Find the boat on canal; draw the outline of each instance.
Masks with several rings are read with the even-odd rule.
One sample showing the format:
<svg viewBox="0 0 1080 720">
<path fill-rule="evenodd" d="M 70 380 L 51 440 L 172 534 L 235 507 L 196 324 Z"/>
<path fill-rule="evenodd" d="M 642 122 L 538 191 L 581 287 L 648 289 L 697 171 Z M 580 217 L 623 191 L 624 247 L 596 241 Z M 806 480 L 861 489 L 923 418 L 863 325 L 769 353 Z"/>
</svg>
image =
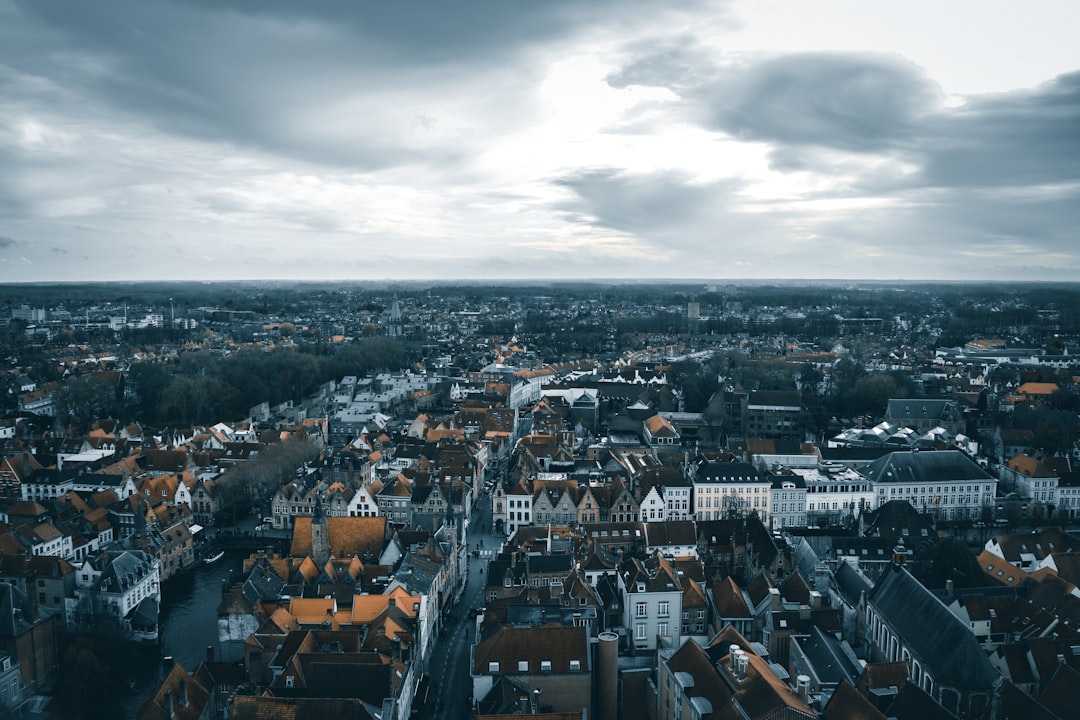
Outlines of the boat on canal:
<svg viewBox="0 0 1080 720">
<path fill-rule="evenodd" d="M 208 557 L 204 558 L 204 563 L 209 564 L 215 563 L 223 557 L 225 553 L 223 550 L 219 550 Z"/>
</svg>

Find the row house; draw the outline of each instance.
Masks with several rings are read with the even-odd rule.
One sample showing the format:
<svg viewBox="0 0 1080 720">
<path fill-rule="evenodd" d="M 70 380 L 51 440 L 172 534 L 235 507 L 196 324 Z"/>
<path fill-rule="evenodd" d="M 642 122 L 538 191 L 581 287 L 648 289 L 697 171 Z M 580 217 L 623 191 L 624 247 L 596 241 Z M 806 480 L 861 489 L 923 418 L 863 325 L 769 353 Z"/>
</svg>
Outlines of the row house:
<svg viewBox="0 0 1080 720">
<path fill-rule="evenodd" d="M 391 524 L 401 527 L 412 527 L 412 499 L 414 482 L 402 472 L 395 477 L 389 479 L 376 491 L 376 500 L 378 504 L 379 514 Z"/>
<path fill-rule="evenodd" d="M 628 558 L 620 565 L 617 576 L 618 586 L 623 598 L 623 625 L 627 629 L 629 646 L 636 651 L 651 651 L 663 647 L 676 647 L 681 644 L 683 585 L 678 573 L 671 562 L 659 554 L 655 554 L 646 559 Z"/>
<path fill-rule="evenodd" d="M 805 495 L 805 524 L 810 525 L 820 523 L 839 524 L 851 518 L 857 518 L 864 512 L 879 506 L 870 480 L 856 470 L 832 463 L 822 463 L 816 467 L 806 468 L 800 467 L 790 468 L 790 472 L 805 484 L 805 492 L 800 493 L 798 487 L 787 490 L 788 497 L 795 500 L 794 512 L 799 512 L 798 503 L 800 494 Z"/>
<path fill-rule="evenodd" d="M 0 459 L 0 500 L 11 501 L 21 498 L 25 498 L 22 492 L 23 482 L 33 473 L 43 469 L 41 465 L 33 454 L 28 452 L 5 456 Z"/>
<path fill-rule="evenodd" d="M 294 518 L 301 515 L 309 516 L 315 513 L 316 506 L 320 504 L 321 498 L 315 487 L 309 486 L 300 482 L 295 481 L 283 485 L 275 494 L 271 503 L 274 528 L 287 528 L 292 527 Z"/>
<path fill-rule="evenodd" d="M 770 497 L 770 525 L 775 528 L 796 527 L 806 526 L 809 520 L 807 512 L 807 484 L 801 475 L 793 472 L 772 471 L 766 475 L 772 479 L 772 487 Z"/>
<path fill-rule="evenodd" d="M 754 513 L 764 522 L 768 522 L 772 482 L 749 463 L 709 461 L 699 467 L 692 481 L 693 516 L 699 520 L 713 520 L 729 517 L 742 517 Z"/>
<path fill-rule="evenodd" d="M 191 506 L 193 521 L 198 524 L 205 526 L 214 526 L 215 518 L 224 508 L 225 504 L 218 480 L 219 474 L 206 474 L 198 476 L 193 488 L 191 488 Z"/>
<path fill-rule="evenodd" d="M 577 523 L 579 502 L 579 489 L 576 481 L 542 481 L 538 480 L 533 483 L 534 494 L 532 500 L 532 524 L 537 526 L 552 525 L 571 525 Z M 595 500 L 590 496 L 589 503 L 595 509 Z"/>
<path fill-rule="evenodd" d="M 642 522 L 648 522 L 691 519 L 693 510 L 691 492 L 691 486 L 679 468 L 657 465 L 649 467 L 642 471 L 636 484 L 637 495 L 640 499 L 639 518 Z"/>
<path fill-rule="evenodd" d="M 436 483 L 418 483 L 413 487 L 410 499 L 410 518 L 409 527 L 433 532 L 441 526 L 450 512 L 452 507 L 448 494 L 450 488 Z"/>
<path fill-rule="evenodd" d="M 71 536 L 62 532 L 50 521 L 29 525 L 22 525 L 15 528 L 12 533 L 20 545 L 33 556 L 46 556 L 59 557 L 68 560 L 73 559 L 74 555 Z"/>
</svg>

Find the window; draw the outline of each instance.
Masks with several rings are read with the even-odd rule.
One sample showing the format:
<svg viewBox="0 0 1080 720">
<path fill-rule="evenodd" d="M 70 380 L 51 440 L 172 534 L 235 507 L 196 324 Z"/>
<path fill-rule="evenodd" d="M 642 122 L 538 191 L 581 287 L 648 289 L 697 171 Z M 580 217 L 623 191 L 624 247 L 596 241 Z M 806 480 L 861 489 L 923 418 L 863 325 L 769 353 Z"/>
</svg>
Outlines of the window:
<svg viewBox="0 0 1080 720">
<path fill-rule="evenodd" d="M 647 617 L 647 604 L 643 602 L 637 602 L 635 609 L 635 616 L 641 618 Z"/>
<path fill-rule="evenodd" d="M 518 660 L 518 672 L 529 672 L 529 664 L 528 660 Z"/>
<path fill-rule="evenodd" d="M 645 640 L 647 637 L 647 625 L 643 623 L 638 623 L 640 624 L 635 625 L 635 640 Z"/>
<path fill-rule="evenodd" d="M 669 601 L 660 601 L 658 607 L 658 613 L 659 617 L 667 617 L 670 615 L 669 608 Z"/>
<path fill-rule="evenodd" d="M 581 667 L 581 661 L 576 659 L 571 659 L 569 667 L 571 671 L 580 671 Z"/>
<path fill-rule="evenodd" d="M 498 661 L 491 661 L 488 665 L 488 671 L 492 673 L 496 673 L 500 671 L 500 666 Z"/>
<path fill-rule="evenodd" d="M 541 672 L 552 672 L 552 664 L 551 660 L 541 660 Z"/>
</svg>

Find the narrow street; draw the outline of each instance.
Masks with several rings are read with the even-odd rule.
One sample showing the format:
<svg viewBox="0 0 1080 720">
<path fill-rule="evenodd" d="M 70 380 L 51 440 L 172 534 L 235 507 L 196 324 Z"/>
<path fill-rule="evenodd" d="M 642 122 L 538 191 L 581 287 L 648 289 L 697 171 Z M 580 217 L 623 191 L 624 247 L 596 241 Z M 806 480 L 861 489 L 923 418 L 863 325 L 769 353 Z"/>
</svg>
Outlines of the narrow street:
<svg viewBox="0 0 1080 720">
<path fill-rule="evenodd" d="M 425 719 L 443 719 L 468 718 L 472 692 L 470 673 L 470 650 L 476 625 L 469 611 L 482 606 L 482 594 L 486 578 L 484 574 L 488 560 L 500 547 L 504 537 L 492 533 L 489 496 L 484 494 L 471 519 L 467 539 L 469 546 L 468 559 L 469 567 L 466 588 L 461 600 L 453 610 L 447 625 L 448 632 L 437 640 L 433 649 L 429 666 L 429 690 L 426 705 L 417 707 L 417 717 Z M 473 557 L 473 550 L 481 552 L 479 557 Z M 483 527 L 487 532 L 479 531 Z"/>
</svg>

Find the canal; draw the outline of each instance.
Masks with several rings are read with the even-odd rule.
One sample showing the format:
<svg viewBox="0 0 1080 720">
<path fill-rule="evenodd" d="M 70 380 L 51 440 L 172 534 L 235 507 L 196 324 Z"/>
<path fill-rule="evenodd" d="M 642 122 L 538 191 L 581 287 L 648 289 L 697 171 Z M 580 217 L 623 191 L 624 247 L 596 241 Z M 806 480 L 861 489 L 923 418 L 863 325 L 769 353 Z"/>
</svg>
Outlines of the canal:
<svg viewBox="0 0 1080 720">
<path fill-rule="evenodd" d="M 223 585 L 230 586 L 239 579 L 245 554 L 238 552 L 228 552 L 218 561 L 208 565 L 201 562 L 190 571 L 169 579 L 162 585 L 159 615 L 159 643 L 152 651 L 161 658 L 171 657 L 189 672 L 193 672 L 199 663 L 206 658 L 207 647 L 214 648 L 215 656 L 219 658 L 217 632 L 217 610 L 222 598 Z M 139 703 L 147 697 L 162 677 L 160 671 L 152 685 L 137 688 L 127 708 L 126 717 L 133 717 Z"/>
</svg>

